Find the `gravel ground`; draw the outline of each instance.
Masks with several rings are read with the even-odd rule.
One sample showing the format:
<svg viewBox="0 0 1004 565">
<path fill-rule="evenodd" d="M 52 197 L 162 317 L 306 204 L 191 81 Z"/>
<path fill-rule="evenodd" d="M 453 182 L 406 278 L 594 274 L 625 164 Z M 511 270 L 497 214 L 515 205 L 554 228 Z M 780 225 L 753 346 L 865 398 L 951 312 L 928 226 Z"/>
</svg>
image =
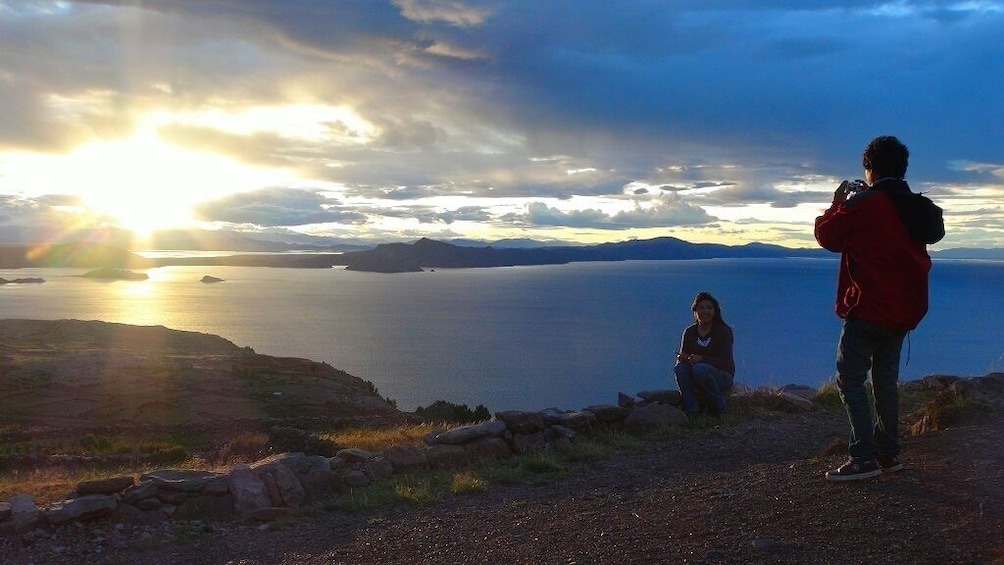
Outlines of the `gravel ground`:
<svg viewBox="0 0 1004 565">
<path fill-rule="evenodd" d="M 844 461 L 844 454 L 821 455 L 828 444 L 846 434 L 846 422 L 841 414 L 816 412 L 764 420 L 743 421 L 734 426 L 694 431 L 683 438 L 661 442 L 642 453 L 619 456 L 542 486 L 492 486 L 482 493 L 453 497 L 423 507 L 402 506 L 361 514 L 315 513 L 284 529 L 272 531 L 241 524 L 195 524 L 182 535 L 154 529 L 116 530 L 111 525 L 67 528 L 22 546 L 0 541 L 0 562 L 13 564 L 121 564 L 144 565 L 193 564 L 488 564 L 726 563 L 731 564 L 883 564 L 924 563 L 1004 564 L 1004 414 L 994 413 L 979 423 L 905 439 L 905 471 L 870 480 L 847 483 L 827 483 L 823 471 Z"/>
</svg>

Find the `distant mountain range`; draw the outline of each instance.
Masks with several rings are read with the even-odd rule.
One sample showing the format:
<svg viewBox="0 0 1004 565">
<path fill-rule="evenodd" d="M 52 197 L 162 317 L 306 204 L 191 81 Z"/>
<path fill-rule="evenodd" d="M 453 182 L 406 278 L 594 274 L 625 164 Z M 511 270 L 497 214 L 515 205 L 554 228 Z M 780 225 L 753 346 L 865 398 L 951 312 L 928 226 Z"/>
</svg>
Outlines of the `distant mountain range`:
<svg viewBox="0 0 1004 565">
<path fill-rule="evenodd" d="M 714 244 L 696 244 L 670 237 L 580 246 L 562 246 L 510 248 L 489 246 L 477 247 L 456 245 L 424 238 L 410 244 L 398 243 L 377 245 L 373 250 L 343 253 L 340 260 L 351 270 L 386 272 L 399 272 L 418 271 L 427 268 L 459 268 L 559 264 L 575 262 L 639 260 L 664 260 L 757 257 L 824 257 L 832 254 L 821 249 L 795 249 L 756 243 L 737 246 Z"/>
<path fill-rule="evenodd" d="M 80 242 L 35 246 L 0 246 L 0 268 L 11 269 L 31 267 L 140 268 L 176 265 L 289 267 L 294 268 L 327 268 L 344 265 L 349 270 L 392 273 L 441 268 L 466 268 L 556 264 L 603 261 L 735 258 L 833 258 L 835 254 L 819 248 L 793 248 L 761 243 L 751 243 L 737 246 L 689 242 L 671 237 L 590 245 L 533 245 L 533 240 L 508 240 L 512 245 L 479 245 L 474 241 L 445 242 L 424 238 L 412 243 L 387 243 L 365 248 L 356 244 L 339 247 L 335 245 L 311 245 L 253 240 L 229 246 L 228 251 L 239 253 L 216 256 L 199 255 L 146 258 L 119 247 L 98 243 Z M 949 249 L 931 253 L 937 258 L 954 259 L 1004 259 L 1004 249 Z M 161 239 L 170 245 L 164 249 L 203 251 L 207 240 L 202 235 Z M 213 241 L 220 245 L 236 235 L 230 234 Z M 198 246 L 190 245 L 195 241 L 201 242 Z"/>
</svg>

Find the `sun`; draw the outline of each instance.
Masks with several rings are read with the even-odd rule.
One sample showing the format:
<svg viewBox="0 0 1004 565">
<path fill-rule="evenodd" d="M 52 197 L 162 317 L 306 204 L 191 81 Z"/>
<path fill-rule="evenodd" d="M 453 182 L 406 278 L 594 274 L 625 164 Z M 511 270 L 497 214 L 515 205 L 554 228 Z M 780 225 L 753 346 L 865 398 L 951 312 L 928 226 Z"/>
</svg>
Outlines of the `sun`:
<svg viewBox="0 0 1004 565">
<path fill-rule="evenodd" d="M 88 213 L 110 224 L 144 235 L 158 229 L 191 227 L 200 221 L 193 212 L 196 204 L 240 192 L 253 190 L 291 181 L 292 175 L 286 171 L 253 166 L 219 153 L 200 152 L 169 143 L 159 138 L 154 130 L 141 130 L 129 138 L 97 141 L 78 147 L 60 161 L 60 179 L 50 179 L 62 185 L 53 192 L 76 195 Z"/>
</svg>

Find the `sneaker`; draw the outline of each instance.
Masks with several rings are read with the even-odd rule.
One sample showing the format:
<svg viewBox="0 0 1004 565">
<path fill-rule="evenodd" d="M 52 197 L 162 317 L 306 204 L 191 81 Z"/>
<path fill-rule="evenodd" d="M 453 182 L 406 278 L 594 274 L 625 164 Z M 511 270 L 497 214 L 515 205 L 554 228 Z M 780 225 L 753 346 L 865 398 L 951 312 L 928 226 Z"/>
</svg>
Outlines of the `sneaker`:
<svg viewBox="0 0 1004 565">
<path fill-rule="evenodd" d="M 884 473 L 891 473 L 900 471 L 904 469 L 904 466 L 898 456 L 878 456 L 878 462 L 881 468 Z"/>
<path fill-rule="evenodd" d="M 827 480 L 836 481 L 849 481 L 865 479 L 878 476 L 882 473 L 882 468 L 875 459 L 862 461 L 851 458 L 837 469 L 833 469 L 826 472 L 825 476 Z"/>
</svg>

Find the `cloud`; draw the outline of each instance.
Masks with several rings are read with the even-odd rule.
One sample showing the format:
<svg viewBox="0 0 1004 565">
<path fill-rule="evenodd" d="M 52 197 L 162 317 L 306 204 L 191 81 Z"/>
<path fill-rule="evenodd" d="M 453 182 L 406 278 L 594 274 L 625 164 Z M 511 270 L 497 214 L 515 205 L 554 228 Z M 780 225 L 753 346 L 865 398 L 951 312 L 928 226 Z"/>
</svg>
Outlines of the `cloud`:
<svg viewBox="0 0 1004 565">
<path fill-rule="evenodd" d="M 241 193 L 203 203 L 197 206 L 195 211 L 202 220 L 214 222 L 227 222 L 237 224 L 252 224 L 262 226 L 292 226 L 327 223 L 344 224 L 360 224 L 366 221 L 365 215 L 353 209 L 342 209 L 337 201 L 333 201 L 314 191 L 295 189 L 273 188 L 246 193 Z"/>
<path fill-rule="evenodd" d="M 21 151 L 58 157 L 83 144 L 151 135 L 178 147 L 294 174 L 300 182 L 263 181 L 255 189 L 201 206 L 206 220 L 297 227 L 296 222 L 375 229 L 381 218 L 408 219 L 427 227 L 472 223 L 513 231 L 547 226 L 629 231 L 667 225 L 699 226 L 717 221 L 704 210 L 782 210 L 806 226 L 802 205 L 828 202 L 831 181 L 859 174 L 860 150 L 876 134 L 894 133 L 911 146 L 910 182 L 971 204 L 1000 193 L 1004 76 L 1004 12 L 997 2 L 914 3 L 751 1 L 579 3 L 575 6 L 530 0 L 305 0 L 293 2 L 274 0 L 97 0 L 58 2 L 25 0 L 0 7 L 0 193 L 22 193 L 5 169 Z M 278 186 L 320 186 L 341 200 L 325 199 Z M 483 200 L 493 200 L 521 213 L 500 213 Z M 57 187 L 32 187 L 32 193 L 59 192 Z M 778 228 L 779 241 L 791 235 Z"/>
<path fill-rule="evenodd" d="M 557 226 L 611 230 L 624 229 L 628 227 L 665 227 L 702 225 L 714 222 L 716 218 L 712 217 L 699 207 L 693 206 L 679 198 L 668 196 L 660 199 L 653 205 L 644 207 L 639 204 L 629 210 L 610 213 L 595 209 L 563 211 L 540 202 L 535 202 L 528 205 L 521 219 L 525 224 L 536 226 Z"/>
</svg>

